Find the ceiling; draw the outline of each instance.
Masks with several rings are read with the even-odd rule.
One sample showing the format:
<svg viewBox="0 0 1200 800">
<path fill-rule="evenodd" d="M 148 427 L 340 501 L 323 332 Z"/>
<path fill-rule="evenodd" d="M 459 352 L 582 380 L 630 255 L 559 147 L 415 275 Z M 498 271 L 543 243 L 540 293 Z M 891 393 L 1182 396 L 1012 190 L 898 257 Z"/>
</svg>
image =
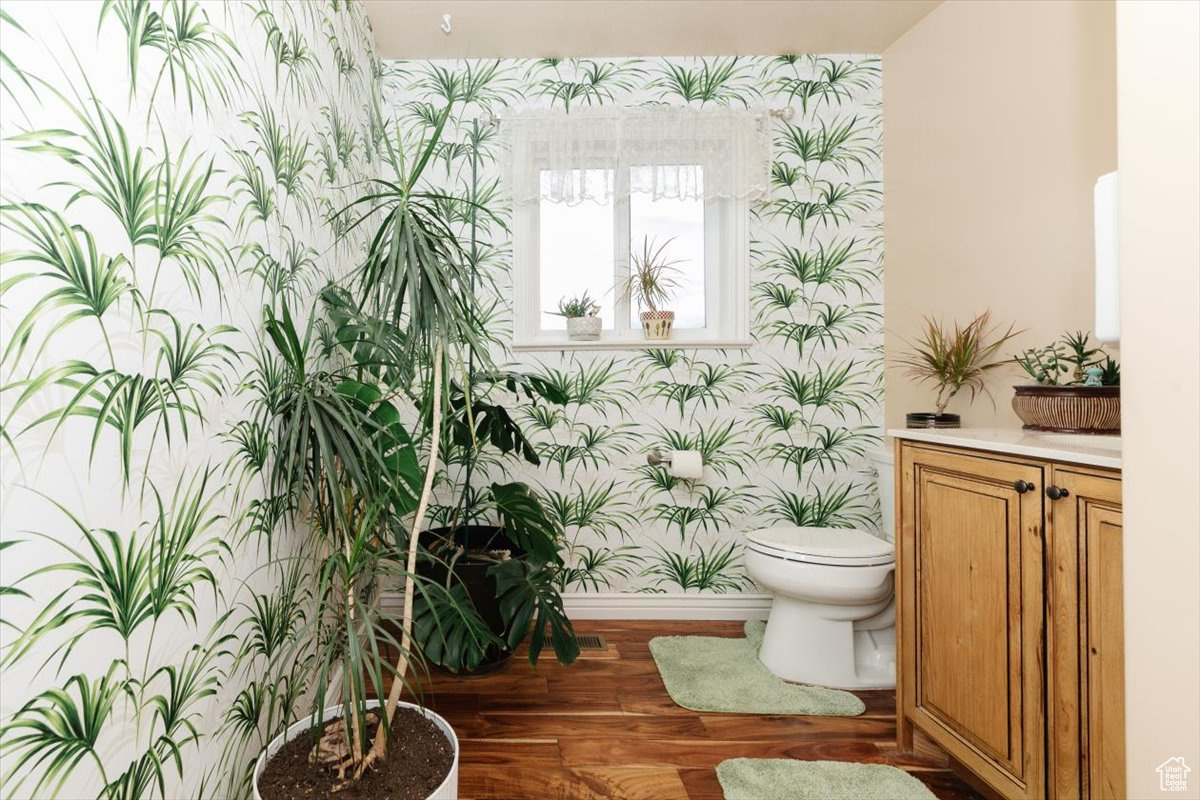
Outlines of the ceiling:
<svg viewBox="0 0 1200 800">
<path fill-rule="evenodd" d="M 818 53 L 879 53 L 940 4 L 942 0 L 364 0 L 381 56 L 398 59 L 667 55 L 754 55 Z M 441 30 L 443 14 L 450 14 L 452 31 L 448 36 Z"/>
</svg>

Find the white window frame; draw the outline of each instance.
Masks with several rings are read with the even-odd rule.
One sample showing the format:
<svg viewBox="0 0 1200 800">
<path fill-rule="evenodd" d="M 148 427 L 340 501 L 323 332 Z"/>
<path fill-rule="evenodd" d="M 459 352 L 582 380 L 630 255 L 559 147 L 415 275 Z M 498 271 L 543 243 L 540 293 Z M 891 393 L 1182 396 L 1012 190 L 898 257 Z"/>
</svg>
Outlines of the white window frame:
<svg viewBox="0 0 1200 800">
<path fill-rule="evenodd" d="M 705 349 L 743 348 L 752 345 L 749 329 L 749 201 L 735 198 L 707 198 L 704 203 L 705 295 L 705 329 L 673 329 L 668 340 L 647 340 L 639 327 L 631 326 L 630 302 L 619 297 L 614 304 L 615 329 L 606 329 L 597 341 L 570 341 L 565 330 L 543 330 L 544 310 L 552 308 L 559 298 L 541 298 L 539 203 L 516 204 L 513 210 L 513 351 L 558 350 L 599 350 L 664 348 Z M 555 168 L 582 169 L 612 169 L 614 173 L 614 284 L 629 271 L 628 258 L 631 243 L 629 172 L 632 167 L 663 163 L 664 155 L 660 150 L 655 157 L 640 152 L 635 143 L 622 143 L 622 151 L 617 163 L 577 163 L 556 166 L 533 158 L 527 163 L 535 186 L 542 170 Z M 683 146 L 668 157 L 671 164 L 700 164 L 707 171 L 706 156 Z"/>
</svg>

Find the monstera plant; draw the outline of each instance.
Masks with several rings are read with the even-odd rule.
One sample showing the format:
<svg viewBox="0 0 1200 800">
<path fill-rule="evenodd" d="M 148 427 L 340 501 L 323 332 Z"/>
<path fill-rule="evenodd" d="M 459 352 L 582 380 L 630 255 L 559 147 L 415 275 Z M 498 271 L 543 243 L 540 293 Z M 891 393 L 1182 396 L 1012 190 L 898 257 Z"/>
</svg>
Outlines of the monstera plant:
<svg viewBox="0 0 1200 800">
<path fill-rule="evenodd" d="M 559 661 L 569 664 L 579 653 L 571 623 L 566 616 L 558 588 L 564 566 L 560 553 L 562 532 L 531 488 L 523 482 L 491 483 L 475 486 L 482 459 L 519 458 L 537 466 L 540 457 L 510 413 L 495 398 L 500 391 L 535 402 L 565 403 L 561 389 L 536 376 L 496 370 L 467 369 L 465 385 L 451 384 L 445 453 L 450 464 L 458 467 L 459 491 L 455 504 L 442 509 L 446 524 L 425 533 L 426 546 L 436 557 L 418 569 L 423 575 L 449 586 L 460 583 L 467 591 L 476 610 L 500 641 L 480 648 L 481 638 L 465 634 L 446 636 L 451 627 L 441 623 L 438 616 L 419 606 L 416 620 L 417 636 L 430 660 L 454 672 L 479 673 L 502 667 L 520 643 L 529 635 L 529 659 L 535 664 L 548 638 Z"/>
</svg>

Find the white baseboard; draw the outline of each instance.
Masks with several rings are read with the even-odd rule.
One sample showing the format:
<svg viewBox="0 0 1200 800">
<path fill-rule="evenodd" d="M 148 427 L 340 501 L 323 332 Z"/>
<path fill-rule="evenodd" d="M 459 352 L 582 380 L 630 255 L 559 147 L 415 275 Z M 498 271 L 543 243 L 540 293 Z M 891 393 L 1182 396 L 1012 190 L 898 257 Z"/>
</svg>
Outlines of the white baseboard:
<svg viewBox="0 0 1200 800">
<path fill-rule="evenodd" d="M 766 594 L 692 594 L 568 593 L 563 595 L 564 608 L 571 619 L 682 620 L 732 620 L 767 619 L 773 598 Z"/>
<path fill-rule="evenodd" d="M 632 620 L 730 620 L 767 619 L 772 601 L 771 595 L 754 593 L 736 594 L 699 594 L 567 593 L 563 595 L 564 608 L 571 619 Z M 380 603 L 394 614 L 399 614 L 403 607 L 403 593 L 383 592 Z"/>
</svg>

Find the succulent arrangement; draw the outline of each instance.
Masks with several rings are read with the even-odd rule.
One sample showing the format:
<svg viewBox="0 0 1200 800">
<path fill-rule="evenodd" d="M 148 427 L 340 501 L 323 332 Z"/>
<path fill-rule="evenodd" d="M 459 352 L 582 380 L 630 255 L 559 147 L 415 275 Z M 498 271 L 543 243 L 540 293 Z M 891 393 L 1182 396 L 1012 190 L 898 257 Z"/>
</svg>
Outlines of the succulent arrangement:
<svg viewBox="0 0 1200 800">
<path fill-rule="evenodd" d="M 600 305 L 593 300 L 585 291 L 582 295 L 574 296 L 565 296 L 558 301 L 558 311 L 549 311 L 545 313 L 570 319 L 575 319 L 587 317 L 595 317 L 599 315 L 601 309 Z"/>
<path fill-rule="evenodd" d="M 1087 385 L 1120 386 L 1120 364 L 1100 347 L 1090 347 L 1091 334 L 1080 331 L 1064 333 L 1062 338 L 1043 347 L 1028 349 L 1012 358 L 1036 383 L 1053 386 L 1066 386 L 1086 384 L 1091 370 L 1093 382 L 1097 378 L 1099 383 L 1091 383 Z"/>
<path fill-rule="evenodd" d="M 1012 358 L 1036 383 L 1016 386 L 1012 403 L 1014 411 L 1028 429 L 1065 433 L 1115 434 L 1120 432 L 1120 364 L 1100 347 L 1091 345 L 1091 334 L 1078 331 L 1065 333 L 1061 339 L 1043 347 L 1026 350 Z"/>
</svg>

